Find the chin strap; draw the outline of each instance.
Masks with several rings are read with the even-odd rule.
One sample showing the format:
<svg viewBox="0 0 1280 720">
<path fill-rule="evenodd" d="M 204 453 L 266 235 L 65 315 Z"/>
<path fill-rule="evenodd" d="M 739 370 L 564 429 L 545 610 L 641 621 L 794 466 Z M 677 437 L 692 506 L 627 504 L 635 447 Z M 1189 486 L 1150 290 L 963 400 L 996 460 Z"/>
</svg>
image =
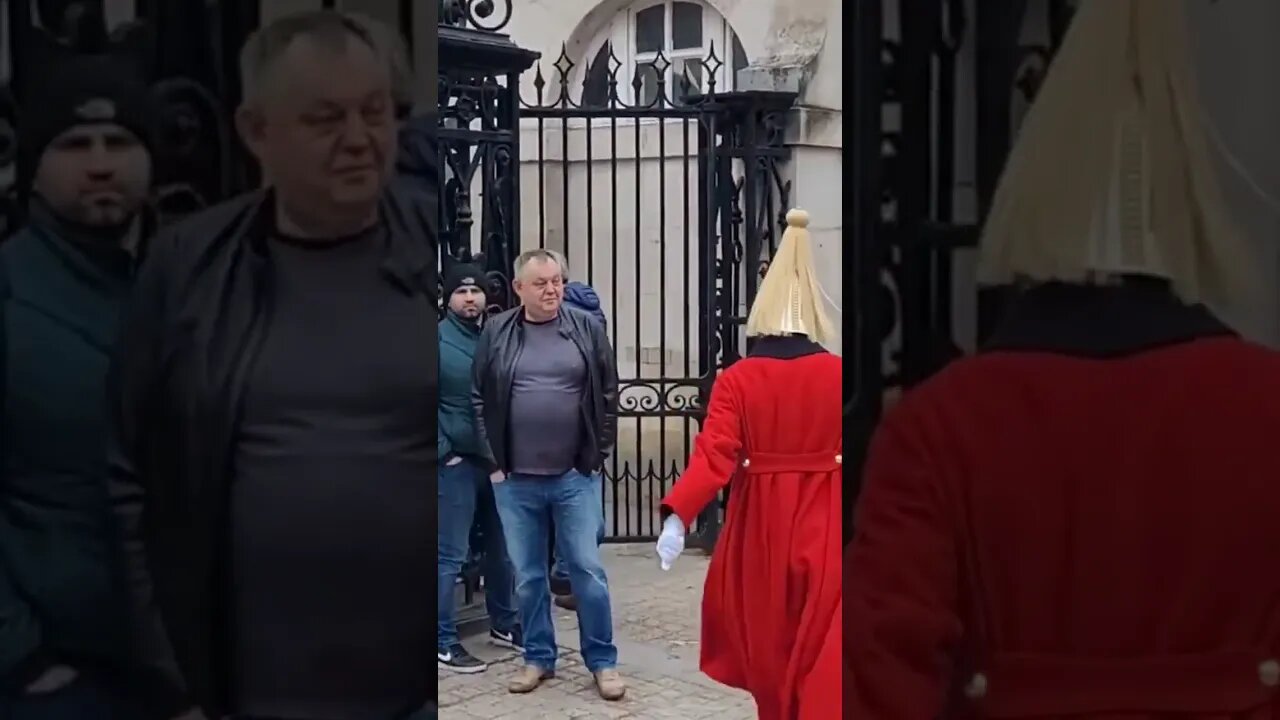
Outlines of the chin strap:
<svg viewBox="0 0 1280 720">
<path fill-rule="evenodd" d="M 798 281 L 793 280 L 788 291 L 789 300 L 786 307 L 783 311 L 782 328 L 786 333 L 795 334 L 807 334 L 801 311 Z"/>
<path fill-rule="evenodd" d="M 1102 189 L 1093 225 L 1093 256 L 1091 265 L 1100 275 L 1162 274 L 1163 264 L 1154 240 L 1152 224 L 1152 190 L 1150 174 L 1149 144 L 1146 136 L 1141 108 L 1136 100 L 1134 107 L 1119 117 L 1116 123 L 1113 150 L 1113 169 L 1108 186 Z"/>
</svg>

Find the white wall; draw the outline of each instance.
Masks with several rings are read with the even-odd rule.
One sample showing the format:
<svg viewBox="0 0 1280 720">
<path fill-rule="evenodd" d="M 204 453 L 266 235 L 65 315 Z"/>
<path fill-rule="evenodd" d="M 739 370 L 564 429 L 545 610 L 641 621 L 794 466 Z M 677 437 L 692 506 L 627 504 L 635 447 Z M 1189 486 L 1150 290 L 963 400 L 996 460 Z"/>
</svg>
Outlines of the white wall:
<svg viewBox="0 0 1280 720">
<path fill-rule="evenodd" d="M 1187 4 L 1194 48 L 1194 59 L 1208 124 L 1217 139 L 1212 143 L 1227 200 L 1255 255 L 1250 260 L 1265 271 L 1264 284 L 1268 294 L 1262 303 L 1251 303 L 1232 309 L 1244 331 L 1267 343 L 1280 347 L 1280 131 L 1280 90 L 1275 81 L 1275 68 L 1280 66 L 1280 45 L 1275 42 L 1275 31 L 1280 28 L 1280 4 L 1272 0 L 1235 0 L 1211 4 L 1192 0 L 1181 0 Z"/>
<path fill-rule="evenodd" d="M 804 49 L 817 43 L 819 49 L 811 65 L 811 75 L 803 87 L 799 101 L 800 108 L 792 117 L 789 142 L 793 158 L 789 170 L 793 184 L 792 204 L 809 210 L 818 278 L 834 305 L 828 303 L 828 309 L 837 325 L 842 324 L 843 290 L 842 276 L 844 239 L 843 228 L 844 188 L 841 179 L 843 175 L 843 87 L 846 80 L 841 28 L 843 4 L 840 0 L 827 0 L 820 6 L 822 23 L 805 25 L 810 31 L 805 41 L 795 43 Z M 830 348 L 834 352 L 842 352 L 841 346 Z"/>
</svg>

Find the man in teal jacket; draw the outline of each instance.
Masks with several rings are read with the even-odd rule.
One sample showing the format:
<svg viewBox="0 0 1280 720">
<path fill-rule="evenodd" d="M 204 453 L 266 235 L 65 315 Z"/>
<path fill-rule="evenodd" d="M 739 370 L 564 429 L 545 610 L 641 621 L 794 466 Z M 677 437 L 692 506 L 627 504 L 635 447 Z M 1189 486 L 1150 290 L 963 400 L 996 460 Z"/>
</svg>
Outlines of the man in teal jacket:
<svg viewBox="0 0 1280 720">
<path fill-rule="evenodd" d="M 462 566 L 468 557 L 472 526 L 477 523 L 483 539 L 483 571 L 486 604 L 490 619 L 490 639 L 494 644 L 519 650 L 524 642 L 515 611 L 513 577 L 489 478 L 492 469 L 484 458 L 475 429 L 475 418 L 471 400 L 472 364 L 485 310 L 484 273 L 473 264 L 457 264 L 446 270 L 442 291 L 449 307 L 439 326 L 440 343 L 438 440 L 441 463 L 439 478 L 438 590 L 438 668 L 465 673 L 484 672 L 486 664 L 469 653 L 460 643 L 455 622 L 455 586 Z"/>
<path fill-rule="evenodd" d="M 83 58 L 52 69 L 27 99 L 19 132 L 18 193 L 28 204 L 28 223 L 0 247 L 0 523 L 0 718 L 15 720 L 136 720 L 140 711 L 128 707 L 125 689 L 130 683 L 124 567 L 108 501 L 106 452 L 107 416 L 105 384 L 120 312 L 132 285 L 136 255 L 151 183 L 150 112 L 145 85 L 101 58 Z"/>
</svg>

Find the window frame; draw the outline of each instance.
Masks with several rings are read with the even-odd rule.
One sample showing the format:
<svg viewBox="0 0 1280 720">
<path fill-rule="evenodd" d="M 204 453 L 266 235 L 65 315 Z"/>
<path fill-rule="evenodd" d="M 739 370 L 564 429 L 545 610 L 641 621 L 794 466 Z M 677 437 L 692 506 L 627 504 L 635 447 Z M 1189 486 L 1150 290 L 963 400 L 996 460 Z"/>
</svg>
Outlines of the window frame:
<svg viewBox="0 0 1280 720">
<path fill-rule="evenodd" d="M 662 55 L 669 65 L 664 71 L 668 98 L 672 103 L 671 107 L 679 107 L 679 83 L 684 65 L 692 60 L 700 63 L 707 60 L 713 42 L 718 60 L 722 63 L 715 73 L 716 89 L 721 92 L 732 91 L 736 86 L 736 73 L 733 66 L 735 41 L 741 42 L 727 19 L 708 3 L 697 0 L 640 0 L 617 12 L 584 48 L 580 61 L 568 78 L 573 92 L 571 96 L 576 103 L 585 101 L 584 85 L 590 65 L 606 44 L 612 43 L 615 55 L 620 63 L 617 77 L 619 106 L 658 107 L 650 104 L 640 105 L 632 84 L 640 66 L 657 60 L 658 51 L 639 52 L 636 41 L 637 19 L 639 13 L 657 6 L 663 6 Z M 674 50 L 673 11 L 676 2 L 683 2 L 700 7 L 702 11 L 702 46 L 695 48 Z M 710 75 L 704 67 L 699 90 L 706 91 Z"/>
</svg>

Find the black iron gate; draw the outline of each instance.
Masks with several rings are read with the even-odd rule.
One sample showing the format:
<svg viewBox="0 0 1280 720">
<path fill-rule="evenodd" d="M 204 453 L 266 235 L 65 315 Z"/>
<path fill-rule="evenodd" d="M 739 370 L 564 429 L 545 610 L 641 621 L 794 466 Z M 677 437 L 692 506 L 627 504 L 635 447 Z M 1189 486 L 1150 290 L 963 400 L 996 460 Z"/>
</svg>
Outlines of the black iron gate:
<svg viewBox="0 0 1280 720">
<path fill-rule="evenodd" d="M 856 306 L 852 382 L 846 381 L 846 447 L 857 468 L 880 416 L 885 391 L 900 391 L 924 380 L 961 352 L 953 324 L 953 261 L 957 251 L 975 247 L 978 233 L 1021 118 L 1069 24 L 1074 4 L 1068 0 L 931 0 L 922 3 L 886 0 L 854 5 L 853 119 L 854 293 Z M 976 207 L 970 216 L 960 217 L 954 206 L 956 147 L 973 147 Z M 998 317 L 1004 289 L 984 289 L 976 299 L 978 340 L 985 337 Z M 972 84 L 960 85 L 956 57 L 966 44 L 973 48 L 975 69 Z M 956 98 L 970 96 L 975 110 L 971 134 L 963 134 Z M 845 494 L 846 517 L 851 517 L 857 486 Z M 846 525 L 846 542 L 852 535 L 852 524 Z"/>
<path fill-rule="evenodd" d="M 536 145 L 526 164 L 523 200 L 528 227 L 520 237 L 522 246 L 552 249 L 567 257 L 571 279 L 584 282 L 600 296 L 620 367 L 618 448 L 606 467 L 604 502 L 609 541 L 654 539 L 660 531 L 656 504 L 681 474 L 702 420 L 711 383 L 718 372 L 743 355 L 742 326 L 758 281 L 757 268 L 773 253 L 790 186 L 780 178 L 785 114 L 795 97 L 787 94 L 718 92 L 725 64 L 714 47 L 693 68 L 687 60 L 682 74 L 667 81 L 669 62 L 661 53 L 627 77 L 612 45 L 604 45 L 594 59 L 579 68 L 563 51 L 547 78 L 539 66 L 523 114 L 524 132 Z M 719 527 L 721 507 L 705 512 L 698 530 L 701 543 L 712 545 Z M 695 74 L 706 81 L 700 89 L 688 75 Z"/>
<path fill-rule="evenodd" d="M 534 67 L 521 100 L 519 79 L 538 57 L 513 45 L 499 32 L 511 15 L 478 17 L 479 3 L 446 3 L 441 31 L 440 155 L 445 177 L 442 204 L 443 264 L 481 250 L 494 309 L 508 307 L 512 262 L 523 249 L 546 248 L 566 257 L 571 280 L 585 282 L 599 295 L 618 358 L 620 381 L 619 447 L 605 469 L 604 513 L 610 542 L 654 539 L 659 531 L 657 502 L 679 475 L 693 446 L 715 374 L 745 354 L 742 326 L 759 280 L 758 269 L 775 248 L 788 204 L 789 185 L 782 178 L 784 118 L 796 96 L 786 93 L 718 92 L 725 65 L 715 48 L 668 81 L 670 61 L 660 53 L 629 76 L 610 45 L 604 45 L 590 62 L 577 63 L 565 52 L 548 68 Z M 722 507 L 705 512 L 691 543 L 713 544 L 719 529 Z"/>
</svg>

